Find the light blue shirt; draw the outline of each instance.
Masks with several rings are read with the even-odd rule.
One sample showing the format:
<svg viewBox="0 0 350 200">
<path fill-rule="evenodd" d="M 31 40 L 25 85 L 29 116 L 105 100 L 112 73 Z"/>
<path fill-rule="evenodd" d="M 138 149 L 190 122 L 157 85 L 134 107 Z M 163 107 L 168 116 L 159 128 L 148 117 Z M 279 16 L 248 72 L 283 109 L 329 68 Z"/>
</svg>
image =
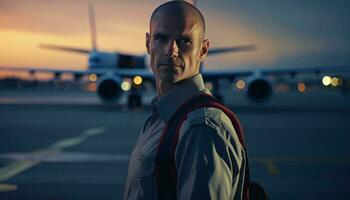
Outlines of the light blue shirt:
<svg viewBox="0 0 350 200">
<path fill-rule="evenodd" d="M 246 163 L 244 150 L 240 143 L 230 119 L 220 110 L 214 108 L 200 108 L 190 113 L 180 129 L 179 140 L 175 153 L 175 162 L 178 172 L 177 195 L 178 199 L 184 200 L 191 199 L 231 199 L 238 200 L 242 199 L 244 176 Z M 157 199 L 157 193 L 155 175 L 155 162 L 159 141 L 162 133 L 167 123 L 179 107 L 190 98 L 202 92 L 211 93 L 205 89 L 202 76 L 199 74 L 191 78 L 184 81 L 177 85 L 175 89 L 158 100 L 156 97 L 153 101 L 151 114 L 147 119 L 144 126 L 131 154 L 123 199 Z"/>
</svg>

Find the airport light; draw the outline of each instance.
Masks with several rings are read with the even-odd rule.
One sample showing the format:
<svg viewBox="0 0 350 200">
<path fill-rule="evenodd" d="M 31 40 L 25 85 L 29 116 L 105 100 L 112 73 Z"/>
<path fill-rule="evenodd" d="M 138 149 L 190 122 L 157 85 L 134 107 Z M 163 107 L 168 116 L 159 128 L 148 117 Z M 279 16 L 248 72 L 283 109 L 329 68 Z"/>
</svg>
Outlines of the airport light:
<svg viewBox="0 0 350 200">
<path fill-rule="evenodd" d="M 322 78 L 322 82 L 324 86 L 329 86 L 331 84 L 332 78 L 329 76 L 325 76 Z"/>
<path fill-rule="evenodd" d="M 297 88 L 299 92 L 305 92 L 306 88 L 306 87 L 305 83 L 301 82 L 299 84 L 298 82 Z"/>
<path fill-rule="evenodd" d="M 243 80 L 238 80 L 236 83 L 236 88 L 240 90 L 244 89 L 245 87 L 245 81 Z"/>
<path fill-rule="evenodd" d="M 206 82 L 205 84 L 205 88 L 209 90 L 210 92 L 213 88 L 213 84 L 210 82 Z"/>
<path fill-rule="evenodd" d="M 62 73 L 59 77 L 59 79 L 63 81 L 64 80 L 74 80 L 74 76 L 71 74 L 66 73 Z M 38 77 L 36 76 L 36 79 L 39 80 Z M 36 75 L 39 75 L 37 73 L 36 73 Z"/>
<path fill-rule="evenodd" d="M 97 75 L 95 74 L 90 74 L 89 76 L 89 80 L 93 82 L 95 82 L 97 79 Z"/>
<path fill-rule="evenodd" d="M 131 89 L 131 85 L 130 82 L 126 81 L 123 81 L 121 84 L 121 88 L 123 91 L 127 91 Z"/>
<path fill-rule="evenodd" d="M 290 88 L 288 84 L 280 83 L 282 84 L 278 84 L 276 88 L 278 90 L 276 91 L 283 92 L 287 92 L 291 89 Z"/>
<path fill-rule="evenodd" d="M 139 85 L 142 84 L 142 80 L 143 81 L 141 76 L 135 76 L 133 80 L 133 81 L 135 85 Z"/>
<path fill-rule="evenodd" d="M 96 83 L 88 83 L 86 89 L 87 91 L 92 92 L 96 92 L 97 88 L 97 87 Z"/>
<path fill-rule="evenodd" d="M 334 77 L 331 79 L 331 85 L 334 87 L 340 86 L 339 81 L 340 83 L 339 79 L 340 78 Z"/>
</svg>

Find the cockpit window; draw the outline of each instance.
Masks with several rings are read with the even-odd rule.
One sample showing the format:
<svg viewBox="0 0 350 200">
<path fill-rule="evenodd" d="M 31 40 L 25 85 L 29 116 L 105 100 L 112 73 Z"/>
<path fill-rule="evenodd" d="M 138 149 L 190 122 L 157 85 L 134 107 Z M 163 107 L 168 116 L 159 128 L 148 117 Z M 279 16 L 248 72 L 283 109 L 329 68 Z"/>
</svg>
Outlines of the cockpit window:
<svg viewBox="0 0 350 200">
<path fill-rule="evenodd" d="M 134 69 L 132 68 L 138 69 L 142 69 L 146 68 L 145 64 L 145 60 L 144 57 L 140 56 L 134 56 L 130 55 L 120 54 L 119 57 L 117 64 L 117 65 L 119 68 Z"/>
<path fill-rule="evenodd" d="M 95 64 L 100 64 L 101 63 L 101 59 L 98 57 L 90 57 L 89 62 Z"/>
</svg>

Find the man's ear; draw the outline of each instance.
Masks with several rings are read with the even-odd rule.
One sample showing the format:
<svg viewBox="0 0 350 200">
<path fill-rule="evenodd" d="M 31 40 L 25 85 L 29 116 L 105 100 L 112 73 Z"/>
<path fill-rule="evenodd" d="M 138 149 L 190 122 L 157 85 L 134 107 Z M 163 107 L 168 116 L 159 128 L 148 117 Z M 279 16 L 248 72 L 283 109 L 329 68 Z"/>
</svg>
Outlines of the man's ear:
<svg viewBox="0 0 350 200">
<path fill-rule="evenodd" d="M 200 57 L 200 62 L 203 62 L 205 59 L 208 53 L 210 43 L 209 39 L 204 39 L 206 40 L 203 40 L 201 48 Z"/>
<path fill-rule="evenodd" d="M 150 54 L 150 34 L 148 33 L 146 33 L 146 45 L 147 53 Z"/>
</svg>

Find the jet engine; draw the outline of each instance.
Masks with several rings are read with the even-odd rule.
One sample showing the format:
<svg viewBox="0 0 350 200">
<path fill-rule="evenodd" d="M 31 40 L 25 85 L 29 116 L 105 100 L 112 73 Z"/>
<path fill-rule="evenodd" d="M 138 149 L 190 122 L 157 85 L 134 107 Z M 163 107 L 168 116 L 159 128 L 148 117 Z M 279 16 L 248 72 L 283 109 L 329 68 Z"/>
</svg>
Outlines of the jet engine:
<svg viewBox="0 0 350 200">
<path fill-rule="evenodd" d="M 102 78 L 98 85 L 97 92 L 98 95 L 104 102 L 109 103 L 115 102 L 121 95 L 122 93 L 121 86 L 120 88 L 121 82 L 121 78 L 119 77 L 104 77 L 106 78 Z"/>
<path fill-rule="evenodd" d="M 269 80 L 261 76 L 253 76 L 255 77 L 248 78 L 246 82 L 247 82 L 247 87 L 246 94 L 249 100 L 253 101 L 255 103 L 264 103 L 271 97 L 272 93 L 272 85 Z"/>
</svg>

